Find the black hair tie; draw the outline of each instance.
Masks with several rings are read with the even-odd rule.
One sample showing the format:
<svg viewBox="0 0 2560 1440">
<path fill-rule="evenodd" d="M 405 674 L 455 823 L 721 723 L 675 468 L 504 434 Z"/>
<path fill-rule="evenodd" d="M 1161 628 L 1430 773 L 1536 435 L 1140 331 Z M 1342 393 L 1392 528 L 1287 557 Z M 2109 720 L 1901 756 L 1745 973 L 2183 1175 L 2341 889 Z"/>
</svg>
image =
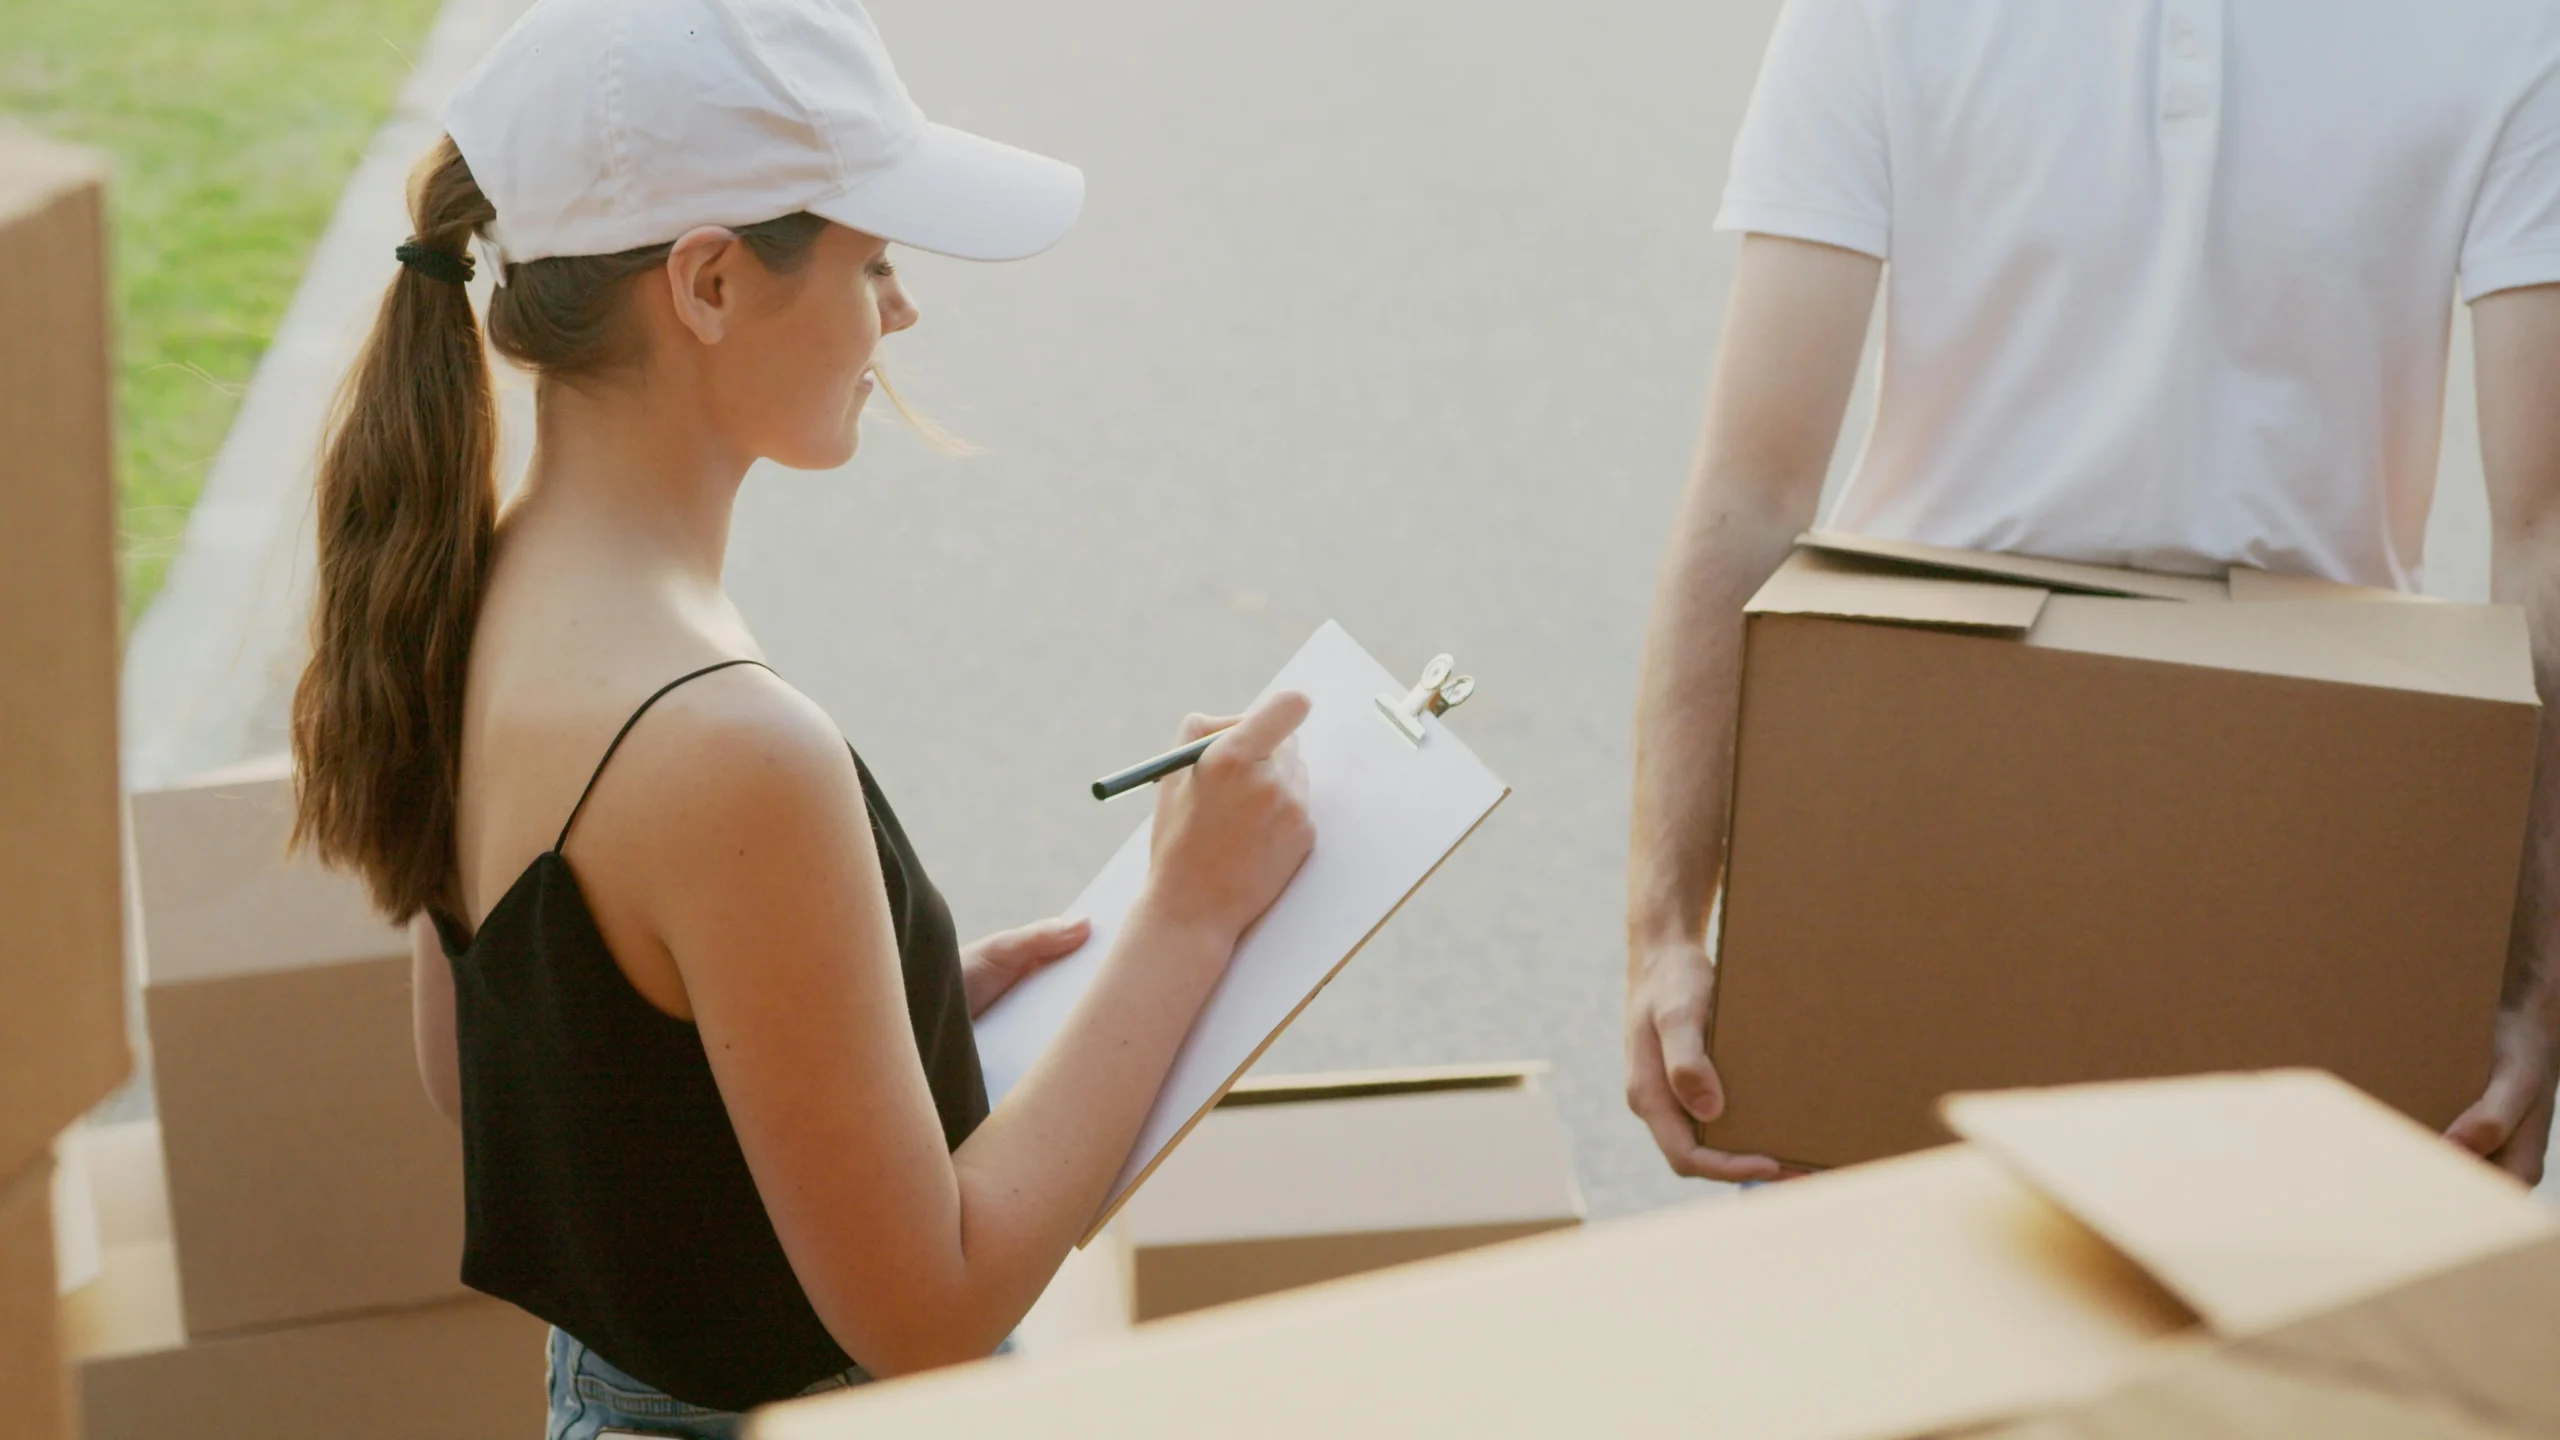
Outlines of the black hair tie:
<svg viewBox="0 0 2560 1440">
<path fill-rule="evenodd" d="M 395 255 L 400 264 L 430 279 L 458 286 L 467 284 L 474 276 L 474 264 L 470 256 L 425 245 L 412 241 L 396 246 Z"/>
</svg>

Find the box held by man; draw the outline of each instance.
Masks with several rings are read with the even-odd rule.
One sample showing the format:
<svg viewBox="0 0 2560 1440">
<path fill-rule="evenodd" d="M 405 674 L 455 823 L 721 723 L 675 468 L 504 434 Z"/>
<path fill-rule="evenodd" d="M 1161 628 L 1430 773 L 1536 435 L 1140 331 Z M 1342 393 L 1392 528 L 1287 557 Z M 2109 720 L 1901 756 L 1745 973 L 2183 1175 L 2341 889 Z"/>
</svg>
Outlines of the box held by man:
<svg viewBox="0 0 2560 1440">
<path fill-rule="evenodd" d="M 1714 1147 L 1822 1168 L 1917 1149 L 1936 1138 L 1930 1102 L 1951 1091 L 2294 1065 L 2328 1069 L 2432 1127 L 2448 1125 L 2486 1086 L 2540 724 L 2522 612 L 2508 606 L 2372 602 L 2372 592 L 2236 569 L 2228 579 L 2181 576 L 1811 535 L 1748 608 L 1711 1050 L 1727 1089 L 1728 1110 L 1700 1133 Z"/>
</svg>

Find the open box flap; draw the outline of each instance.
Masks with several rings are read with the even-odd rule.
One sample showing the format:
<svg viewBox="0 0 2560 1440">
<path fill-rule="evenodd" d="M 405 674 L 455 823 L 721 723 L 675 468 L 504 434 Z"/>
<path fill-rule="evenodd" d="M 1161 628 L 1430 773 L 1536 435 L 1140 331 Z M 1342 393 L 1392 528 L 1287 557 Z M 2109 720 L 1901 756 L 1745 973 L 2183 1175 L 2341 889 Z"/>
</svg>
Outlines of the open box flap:
<svg viewBox="0 0 2560 1440">
<path fill-rule="evenodd" d="M 2472 1411 L 2450 1397 L 2357 1384 L 2350 1378 L 2262 1365 L 2226 1349 L 2177 1353 L 2118 1390 L 2096 1400 L 1994 1430 L 1979 1440 L 2290 1440 L 2299 1436 L 2324 1440 L 2528 1440 L 2550 1433 L 2517 1428 Z"/>
<path fill-rule="evenodd" d="M 2514 1181 L 2333 1077 L 2310 1070 L 1953 1096 L 1941 1105 L 1949 1126 L 2116 1246 L 2226 1336 L 2249 1337 L 2500 1252 L 2560 1234 L 2560 1221 Z"/>
<path fill-rule="evenodd" d="M 2233 566 L 2226 575 L 2230 600 L 2240 603 L 2259 603 L 2275 601 L 2390 602 L 2438 605 L 2449 603 L 2435 596 L 2380 587 L 2345 584 L 2314 577 L 2265 571 L 2245 566 Z"/>
<path fill-rule="evenodd" d="M 1746 605 L 1745 614 L 1789 614 L 1979 631 L 2015 637 L 2025 635 L 2033 626 L 2050 592 L 2040 587 L 1897 573 L 1799 547 L 1788 558 Z"/>
<path fill-rule="evenodd" d="M 2498 1254 L 2241 1342 L 2168 1354 L 2104 1397 L 1995 1431 L 1996 1440 L 2231 1440 L 2304 1435 L 2360 1440 L 2455 1440 L 2560 1435 L 2560 1371 L 2549 1360 L 2560 1344 L 2560 1236 Z"/>
<path fill-rule="evenodd" d="M 948 1370 L 759 1413 L 756 1440 L 837 1440 L 1035 1432 L 1067 1437 L 1210 1433 L 1241 1440 L 1318 1435 L 1559 1434 L 1721 1440 L 1885 1440 L 1978 1425 L 2101 1394 L 2123 1381 L 2164 1338 L 2195 1333 L 2194 1316 L 2107 1243 L 1975 1149 L 1949 1147 L 1793 1182 L 1738 1200 L 1710 1200 L 1153 1323 L 1121 1343 L 1062 1358 Z"/>
<path fill-rule="evenodd" d="M 2230 1347 L 2245 1359 L 2303 1373 L 2329 1373 L 2378 1389 L 2454 1397 L 2466 1410 L 2514 1423 L 2536 1435 L 2560 1435 L 2560 1369 L 2550 1362 L 2560 1350 L 2560 1237 L 2551 1237 L 2427 1277 L 2403 1288 L 2290 1325 Z"/>
<path fill-rule="evenodd" d="M 2128 605 L 2104 599 L 2064 595 L 2047 602 L 2027 641 L 2040 647 L 2528 705 L 2537 704 L 2523 614 L 2514 606 L 2430 604 L 2342 604 L 2319 601 L 2285 601 L 2209 606 Z"/>
<path fill-rule="evenodd" d="M 1906 569 L 2041 586 L 2051 590 L 2098 595 L 2195 602 L 2218 602 L 2228 598 L 2228 588 L 2222 579 L 2176 575 L 2028 556 L 1967 550 L 1818 530 L 1799 536 L 1798 545 L 1837 556 L 1885 562 Z"/>
</svg>

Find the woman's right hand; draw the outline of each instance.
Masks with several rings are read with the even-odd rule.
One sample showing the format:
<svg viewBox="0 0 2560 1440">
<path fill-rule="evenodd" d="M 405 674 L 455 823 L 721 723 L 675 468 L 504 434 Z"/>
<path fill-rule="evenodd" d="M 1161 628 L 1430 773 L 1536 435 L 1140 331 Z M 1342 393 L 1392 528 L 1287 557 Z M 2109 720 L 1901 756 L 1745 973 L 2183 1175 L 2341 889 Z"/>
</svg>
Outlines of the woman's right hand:
<svg viewBox="0 0 2560 1440">
<path fill-rule="evenodd" d="M 1181 726 L 1183 743 L 1223 730 L 1194 766 L 1157 782 L 1149 903 L 1170 920 L 1214 932 L 1229 948 L 1274 901 L 1310 854 L 1314 838 L 1304 766 L 1293 735 L 1311 708 L 1306 695 L 1287 690 L 1267 697 L 1239 720 L 1192 715 Z"/>
</svg>

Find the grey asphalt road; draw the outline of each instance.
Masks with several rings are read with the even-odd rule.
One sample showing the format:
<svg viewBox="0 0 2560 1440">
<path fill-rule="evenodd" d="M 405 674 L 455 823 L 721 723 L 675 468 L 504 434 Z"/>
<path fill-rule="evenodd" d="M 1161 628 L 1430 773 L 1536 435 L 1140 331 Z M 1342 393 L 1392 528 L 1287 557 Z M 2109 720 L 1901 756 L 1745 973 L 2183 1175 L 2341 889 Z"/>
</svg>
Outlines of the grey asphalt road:
<svg viewBox="0 0 2560 1440">
<path fill-rule="evenodd" d="M 902 258 L 925 319 L 887 352 L 906 391 L 986 453 L 952 460 L 875 418 L 861 456 L 839 474 L 761 473 L 748 484 L 733 536 L 729 584 L 781 670 L 836 715 L 880 777 L 966 929 L 985 930 L 1051 913 L 1072 899 L 1140 813 L 1087 798 L 1084 782 L 1161 747 L 1184 711 L 1237 708 L 1329 616 L 1401 674 L 1445 648 L 1482 682 L 1456 724 L 1516 793 L 1279 1041 L 1263 1069 L 1547 1058 L 1595 1214 L 1625 1213 L 1703 1191 L 1669 1175 L 1619 1097 L 1619 945 L 1632 690 L 1653 574 L 1691 445 L 1736 242 L 1708 227 L 1774 3 L 1321 0 L 1279 7 L 1115 0 L 1063 8 L 1017 0 L 874 0 L 873 10 L 926 112 L 1084 165 L 1091 197 L 1080 228 L 1048 257 L 1009 267 Z"/>
</svg>

